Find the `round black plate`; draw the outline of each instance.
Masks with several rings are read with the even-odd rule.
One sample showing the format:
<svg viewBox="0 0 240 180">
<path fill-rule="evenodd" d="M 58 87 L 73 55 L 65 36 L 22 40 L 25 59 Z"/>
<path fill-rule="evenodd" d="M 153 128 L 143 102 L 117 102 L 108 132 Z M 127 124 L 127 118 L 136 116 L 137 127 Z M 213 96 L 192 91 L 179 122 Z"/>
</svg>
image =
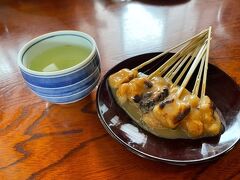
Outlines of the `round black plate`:
<svg viewBox="0 0 240 180">
<path fill-rule="evenodd" d="M 121 62 L 108 71 L 101 82 L 98 88 L 96 101 L 97 103 L 97 109 L 99 117 L 103 125 L 110 135 L 132 152 L 136 154 L 149 159 L 162 161 L 174 164 L 189 164 L 207 161 L 214 159 L 227 152 L 234 147 L 234 145 L 240 140 L 240 88 L 229 76 L 218 68 L 210 64 L 209 65 L 207 83 L 207 90 L 206 94 L 210 97 L 221 112 L 224 118 L 226 125 L 224 133 L 217 137 L 209 138 L 205 138 L 197 140 L 182 140 L 178 139 L 174 140 L 159 138 L 144 130 L 134 123 L 128 115 L 118 105 L 113 98 L 106 79 L 112 74 L 123 68 L 132 68 L 155 56 L 160 53 L 149 53 L 133 57 Z M 142 72 L 148 74 L 154 71 L 156 68 L 173 54 L 169 53 L 157 62 L 152 63 L 142 69 Z M 191 89 L 195 78 L 192 78 L 187 88 Z"/>
</svg>

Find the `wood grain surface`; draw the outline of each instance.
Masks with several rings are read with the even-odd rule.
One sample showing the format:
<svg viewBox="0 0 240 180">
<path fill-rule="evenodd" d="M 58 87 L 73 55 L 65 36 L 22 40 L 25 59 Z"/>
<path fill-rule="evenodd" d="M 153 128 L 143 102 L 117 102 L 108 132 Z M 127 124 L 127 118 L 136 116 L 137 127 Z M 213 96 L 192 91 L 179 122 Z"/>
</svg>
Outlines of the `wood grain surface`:
<svg viewBox="0 0 240 180">
<path fill-rule="evenodd" d="M 210 53 L 210 63 L 215 64 L 232 77 L 240 85 L 240 0 L 181 0 L 137 1 L 119 2 L 115 0 L 84 1 L 78 0 L 43 0 L 39 1 L 29 0 L 1 0 L 0 5 L 0 179 L 99 179 L 240 179 L 240 146 L 238 145 L 230 152 L 214 162 L 181 167 L 144 159 L 133 154 L 113 139 L 108 134 L 102 126 L 96 114 L 95 99 L 96 89 L 85 99 L 76 103 L 68 105 L 56 105 L 45 102 L 32 93 L 25 85 L 17 66 L 17 53 L 22 46 L 31 39 L 39 35 L 52 31 L 69 29 L 83 31 L 93 36 L 97 43 L 101 56 L 102 76 L 117 63 L 129 57 L 144 53 L 162 51 L 186 39 L 212 24 L 213 30 L 213 38 Z"/>
</svg>

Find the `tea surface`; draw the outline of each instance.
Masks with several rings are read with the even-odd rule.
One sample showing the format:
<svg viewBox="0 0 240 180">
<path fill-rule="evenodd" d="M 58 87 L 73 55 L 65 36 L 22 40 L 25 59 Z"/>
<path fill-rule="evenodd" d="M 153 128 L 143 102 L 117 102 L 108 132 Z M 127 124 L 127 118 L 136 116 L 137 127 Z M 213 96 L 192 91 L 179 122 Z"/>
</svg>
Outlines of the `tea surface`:
<svg viewBox="0 0 240 180">
<path fill-rule="evenodd" d="M 42 72 L 49 72 L 61 70 L 74 66 L 81 62 L 89 56 L 91 52 L 91 49 L 86 47 L 80 46 L 66 45 L 64 46 L 59 46 L 48 50 L 35 57 L 29 64 L 27 67 L 32 70 Z"/>
</svg>

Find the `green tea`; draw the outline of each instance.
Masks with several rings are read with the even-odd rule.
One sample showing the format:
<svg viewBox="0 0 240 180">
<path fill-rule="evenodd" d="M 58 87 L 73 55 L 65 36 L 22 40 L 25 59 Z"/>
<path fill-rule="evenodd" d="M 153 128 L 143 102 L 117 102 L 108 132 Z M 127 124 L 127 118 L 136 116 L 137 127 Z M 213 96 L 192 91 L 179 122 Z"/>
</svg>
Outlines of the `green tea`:
<svg viewBox="0 0 240 180">
<path fill-rule="evenodd" d="M 91 49 L 86 47 L 80 46 L 67 45 L 63 46 L 60 46 L 47 50 L 34 58 L 30 62 L 27 67 L 32 70 L 36 71 L 45 72 L 49 72 L 61 70 L 71 67 L 81 62 L 88 57 L 91 52 Z"/>
</svg>

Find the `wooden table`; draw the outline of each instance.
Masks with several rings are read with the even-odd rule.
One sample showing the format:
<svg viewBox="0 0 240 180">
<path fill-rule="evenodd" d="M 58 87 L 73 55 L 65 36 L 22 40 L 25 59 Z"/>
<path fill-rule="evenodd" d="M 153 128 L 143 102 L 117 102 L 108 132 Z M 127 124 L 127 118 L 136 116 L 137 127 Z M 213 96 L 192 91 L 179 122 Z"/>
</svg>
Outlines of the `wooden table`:
<svg viewBox="0 0 240 180">
<path fill-rule="evenodd" d="M 21 76 L 16 63 L 18 50 L 29 40 L 39 35 L 52 31 L 70 29 L 83 31 L 93 36 L 97 43 L 102 58 L 102 76 L 117 63 L 127 58 L 143 53 L 161 51 L 179 43 L 212 24 L 213 30 L 213 36 L 210 53 L 210 63 L 215 64 L 232 77 L 240 85 L 240 0 L 198 0 L 139 1 L 119 2 L 108 0 L 95 1 L 65 0 L 20 1 L 4 0 L 0 3 L 0 179 L 108 179 L 223 179 L 240 179 L 240 146 L 238 145 L 230 152 L 216 162 L 180 167 L 144 159 L 130 152 L 111 137 L 105 130 L 101 124 L 96 113 L 95 100 L 96 89 L 85 99 L 76 103 L 68 105 L 54 105 L 40 99 L 28 89 Z"/>
</svg>

